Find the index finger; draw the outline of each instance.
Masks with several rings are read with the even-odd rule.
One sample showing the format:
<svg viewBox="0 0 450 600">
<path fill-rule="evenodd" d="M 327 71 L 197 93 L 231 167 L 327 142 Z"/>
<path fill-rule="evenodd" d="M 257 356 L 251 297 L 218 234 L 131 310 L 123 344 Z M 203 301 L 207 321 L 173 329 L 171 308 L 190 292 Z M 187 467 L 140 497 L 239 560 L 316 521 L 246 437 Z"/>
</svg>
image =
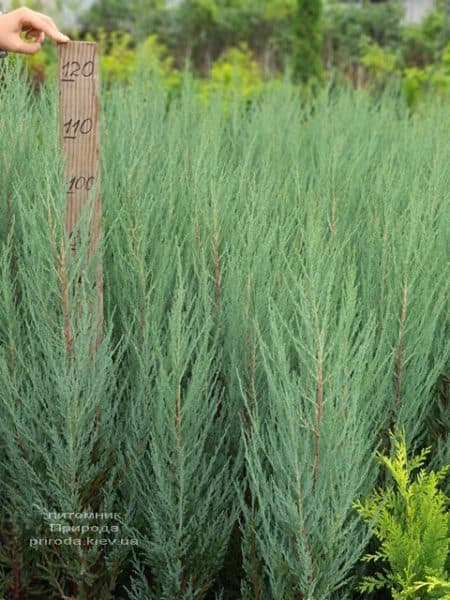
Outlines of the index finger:
<svg viewBox="0 0 450 600">
<path fill-rule="evenodd" d="M 69 37 L 59 31 L 52 19 L 46 16 L 36 12 L 28 10 L 26 10 L 21 17 L 21 23 L 23 27 L 26 26 L 41 31 L 47 35 L 48 37 L 57 42 L 65 42 L 69 41 Z"/>
</svg>

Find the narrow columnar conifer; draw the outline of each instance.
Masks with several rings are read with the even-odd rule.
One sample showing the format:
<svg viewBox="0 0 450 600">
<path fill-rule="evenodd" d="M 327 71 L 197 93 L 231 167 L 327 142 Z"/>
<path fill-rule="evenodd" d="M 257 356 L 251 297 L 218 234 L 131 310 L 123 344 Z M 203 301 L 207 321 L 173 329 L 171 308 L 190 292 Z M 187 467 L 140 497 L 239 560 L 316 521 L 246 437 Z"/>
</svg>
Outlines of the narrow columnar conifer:
<svg viewBox="0 0 450 600">
<path fill-rule="evenodd" d="M 322 5 L 322 0 L 297 0 L 297 8 L 293 30 L 293 68 L 294 76 L 298 82 L 318 84 L 323 78 L 322 49 L 323 38 Z"/>
<path fill-rule="evenodd" d="M 250 106 L 236 98 L 231 105 L 213 94 L 205 105 L 188 82 L 174 99 L 143 73 L 125 89 L 115 85 L 102 91 L 102 157 L 104 304 L 104 340 L 94 357 L 89 351 L 96 333 L 90 321 L 95 264 L 86 267 L 88 210 L 80 223 L 80 253 L 73 258 L 64 228 L 65 192 L 58 144 L 56 88 L 52 84 L 34 96 L 15 66 L 3 73 L 0 88 L 0 484 L 0 596 L 7 598 L 189 599 L 238 597 L 263 600 L 349 599 L 366 568 L 362 562 L 371 533 L 352 506 L 385 481 L 374 456 L 391 451 L 388 432 L 394 424 L 405 429 L 411 452 L 430 445 L 430 465 L 437 470 L 448 460 L 448 202 L 450 153 L 448 107 L 432 102 L 424 113 L 406 114 L 402 100 L 389 92 L 376 101 L 364 94 L 341 91 L 315 97 L 313 107 L 287 82 Z M 78 538 L 83 543 L 54 545 L 49 538 Z M 108 543 L 89 546 L 88 540 L 105 537 Z"/>
</svg>

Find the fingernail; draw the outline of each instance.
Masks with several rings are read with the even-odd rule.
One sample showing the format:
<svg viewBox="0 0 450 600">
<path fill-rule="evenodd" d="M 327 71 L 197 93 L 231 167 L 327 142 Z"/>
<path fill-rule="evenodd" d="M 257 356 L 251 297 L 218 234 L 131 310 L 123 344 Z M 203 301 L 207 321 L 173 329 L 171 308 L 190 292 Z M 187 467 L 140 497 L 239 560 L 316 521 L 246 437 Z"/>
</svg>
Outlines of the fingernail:
<svg viewBox="0 0 450 600">
<path fill-rule="evenodd" d="M 61 34 L 61 39 L 64 41 L 70 41 L 70 38 L 66 35 L 65 34 Z"/>
</svg>

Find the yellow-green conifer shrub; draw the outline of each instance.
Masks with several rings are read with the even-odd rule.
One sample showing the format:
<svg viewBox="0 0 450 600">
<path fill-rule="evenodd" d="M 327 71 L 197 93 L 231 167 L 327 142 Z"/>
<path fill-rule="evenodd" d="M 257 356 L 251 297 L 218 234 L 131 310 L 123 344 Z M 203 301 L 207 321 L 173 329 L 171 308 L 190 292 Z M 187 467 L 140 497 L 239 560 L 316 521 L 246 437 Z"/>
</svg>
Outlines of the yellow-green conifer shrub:
<svg viewBox="0 0 450 600">
<path fill-rule="evenodd" d="M 357 511 L 367 523 L 371 524 L 374 533 L 381 543 L 379 550 L 373 554 L 366 554 L 362 560 L 383 565 L 382 571 L 376 575 L 365 577 L 359 587 L 360 592 L 368 593 L 381 588 L 389 588 L 394 599 L 403 600 L 433 598 L 450 599 L 450 582 L 448 578 L 449 545 L 450 541 L 448 499 L 444 493 L 438 489 L 438 484 L 445 476 L 448 470 L 448 465 L 436 472 L 427 473 L 422 467 L 431 448 L 425 448 L 415 457 L 408 459 L 404 430 L 397 436 L 393 436 L 394 458 L 377 454 L 381 463 L 387 468 L 395 483 L 394 488 L 376 490 L 365 502 L 358 501 L 354 505 Z M 420 468 L 414 480 L 411 472 Z"/>
<path fill-rule="evenodd" d="M 149 79 L 151 78 L 159 84 L 165 91 L 173 91 L 180 86 L 181 77 L 179 72 L 174 68 L 173 59 L 167 52 L 167 47 L 159 41 L 157 35 L 153 34 L 147 37 L 143 42 L 136 46 L 131 34 L 121 31 L 108 32 L 99 29 L 94 36 L 87 36 L 87 39 L 97 40 L 100 47 L 100 59 L 101 79 L 107 86 L 116 83 L 130 83 L 134 77 Z"/>
<path fill-rule="evenodd" d="M 207 101 L 215 94 L 220 94 L 224 99 L 225 105 L 232 103 L 236 98 L 246 101 L 256 100 L 261 95 L 264 88 L 264 84 L 260 67 L 245 43 L 240 46 L 228 49 L 212 66 L 209 79 L 200 82 L 199 87 L 199 95 L 202 100 Z"/>
</svg>

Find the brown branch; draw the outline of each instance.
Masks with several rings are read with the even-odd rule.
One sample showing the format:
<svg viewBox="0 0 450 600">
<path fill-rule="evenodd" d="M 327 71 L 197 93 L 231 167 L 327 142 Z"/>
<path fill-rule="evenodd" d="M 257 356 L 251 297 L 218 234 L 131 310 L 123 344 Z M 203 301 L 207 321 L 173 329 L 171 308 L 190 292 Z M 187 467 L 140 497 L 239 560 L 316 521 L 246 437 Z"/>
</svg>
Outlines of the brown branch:
<svg viewBox="0 0 450 600">
<path fill-rule="evenodd" d="M 178 386 L 176 398 L 176 430 L 177 452 L 178 456 L 181 446 L 181 423 L 182 419 L 181 414 L 181 388 L 179 384 Z"/>
<path fill-rule="evenodd" d="M 64 242 L 61 241 L 60 256 L 59 274 L 61 289 L 61 296 L 63 313 L 64 323 L 64 334 L 67 354 L 70 359 L 72 350 L 72 341 L 70 317 L 69 298 L 69 294 L 65 258 L 65 253 Z"/>
<path fill-rule="evenodd" d="M 250 342 L 252 350 L 251 354 L 251 358 L 249 367 L 250 375 L 250 380 L 248 389 L 249 405 L 251 410 L 254 409 L 256 401 L 255 396 L 255 385 L 256 379 L 257 365 L 256 346 L 252 338 L 250 336 Z"/>
<path fill-rule="evenodd" d="M 250 278 L 247 282 L 246 287 L 246 292 L 244 306 L 244 314 L 247 319 L 249 316 L 251 300 L 251 287 Z"/>
<path fill-rule="evenodd" d="M 301 491 L 300 476 L 299 471 L 297 466 L 296 471 L 296 482 L 297 504 L 298 513 L 301 520 L 301 526 L 300 531 L 305 545 L 305 549 L 308 555 L 311 565 L 312 563 L 312 555 L 311 546 L 309 540 L 309 534 L 304 525 L 303 518 L 303 499 Z M 303 594 L 300 592 L 297 593 L 296 600 L 303 600 Z"/>
<path fill-rule="evenodd" d="M 20 600 L 22 592 L 23 587 L 21 577 L 21 562 L 18 556 L 18 551 L 19 547 L 17 533 L 15 529 L 13 531 L 13 536 L 14 540 L 12 548 L 13 559 L 12 562 L 13 586 L 12 595 L 13 600 Z"/>
<path fill-rule="evenodd" d="M 401 389 L 403 370 L 404 348 L 404 329 L 407 316 L 408 286 L 405 280 L 403 287 L 402 301 L 400 319 L 398 348 L 396 358 L 396 364 L 395 379 L 396 383 L 395 404 L 398 408 L 401 400 Z"/>
<path fill-rule="evenodd" d="M 213 210 L 213 229 L 214 227 L 213 236 L 214 264 L 215 272 L 214 282 L 215 292 L 215 305 L 217 309 L 220 308 L 221 303 L 222 287 L 222 281 L 220 260 L 219 241 L 219 233 L 217 219 L 217 215 L 216 210 Z"/>
<path fill-rule="evenodd" d="M 329 221 L 329 227 L 331 234 L 335 233 L 337 224 L 336 209 L 336 201 L 334 198 L 332 202 L 331 218 Z"/>
<path fill-rule="evenodd" d="M 254 595 L 254 600 L 260 600 L 261 596 L 261 591 L 259 583 L 259 574 L 257 552 L 256 542 L 256 538 L 253 527 L 251 527 L 250 535 L 251 539 L 251 556 L 252 574 L 251 576 L 252 580 L 252 584 Z M 254 521 L 254 517 L 252 514 L 252 522 Z"/>
<path fill-rule="evenodd" d="M 194 226 L 194 230 L 195 244 L 198 250 L 202 249 L 201 248 L 201 234 L 200 229 L 199 222 L 197 217 L 195 217 Z"/>
<path fill-rule="evenodd" d="M 55 232 L 50 206 L 47 206 L 48 225 L 50 236 L 50 240 L 51 238 L 52 245 L 56 247 L 56 239 Z"/>
<path fill-rule="evenodd" d="M 316 367 L 316 397 L 315 414 L 316 422 L 313 430 L 314 442 L 313 482 L 313 489 L 315 488 L 317 481 L 317 477 L 320 461 L 320 429 L 324 402 L 323 383 L 323 357 L 321 348 L 319 345 Z"/>
<path fill-rule="evenodd" d="M 250 357 L 248 369 L 248 378 L 246 388 L 246 394 L 248 399 L 249 411 L 252 412 L 255 406 L 255 386 L 257 367 L 256 344 L 250 330 L 246 334 L 246 345 L 250 352 Z M 251 283 L 249 278 L 246 285 L 245 298 L 243 309 L 244 315 L 247 320 L 249 320 L 251 300 Z M 250 428 L 250 415 L 245 414 L 246 425 Z"/>
<path fill-rule="evenodd" d="M 7 347 L 7 358 L 8 370 L 11 377 L 14 373 L 17 365 L 16 354 L 11 342 Z"/>
</svg>

